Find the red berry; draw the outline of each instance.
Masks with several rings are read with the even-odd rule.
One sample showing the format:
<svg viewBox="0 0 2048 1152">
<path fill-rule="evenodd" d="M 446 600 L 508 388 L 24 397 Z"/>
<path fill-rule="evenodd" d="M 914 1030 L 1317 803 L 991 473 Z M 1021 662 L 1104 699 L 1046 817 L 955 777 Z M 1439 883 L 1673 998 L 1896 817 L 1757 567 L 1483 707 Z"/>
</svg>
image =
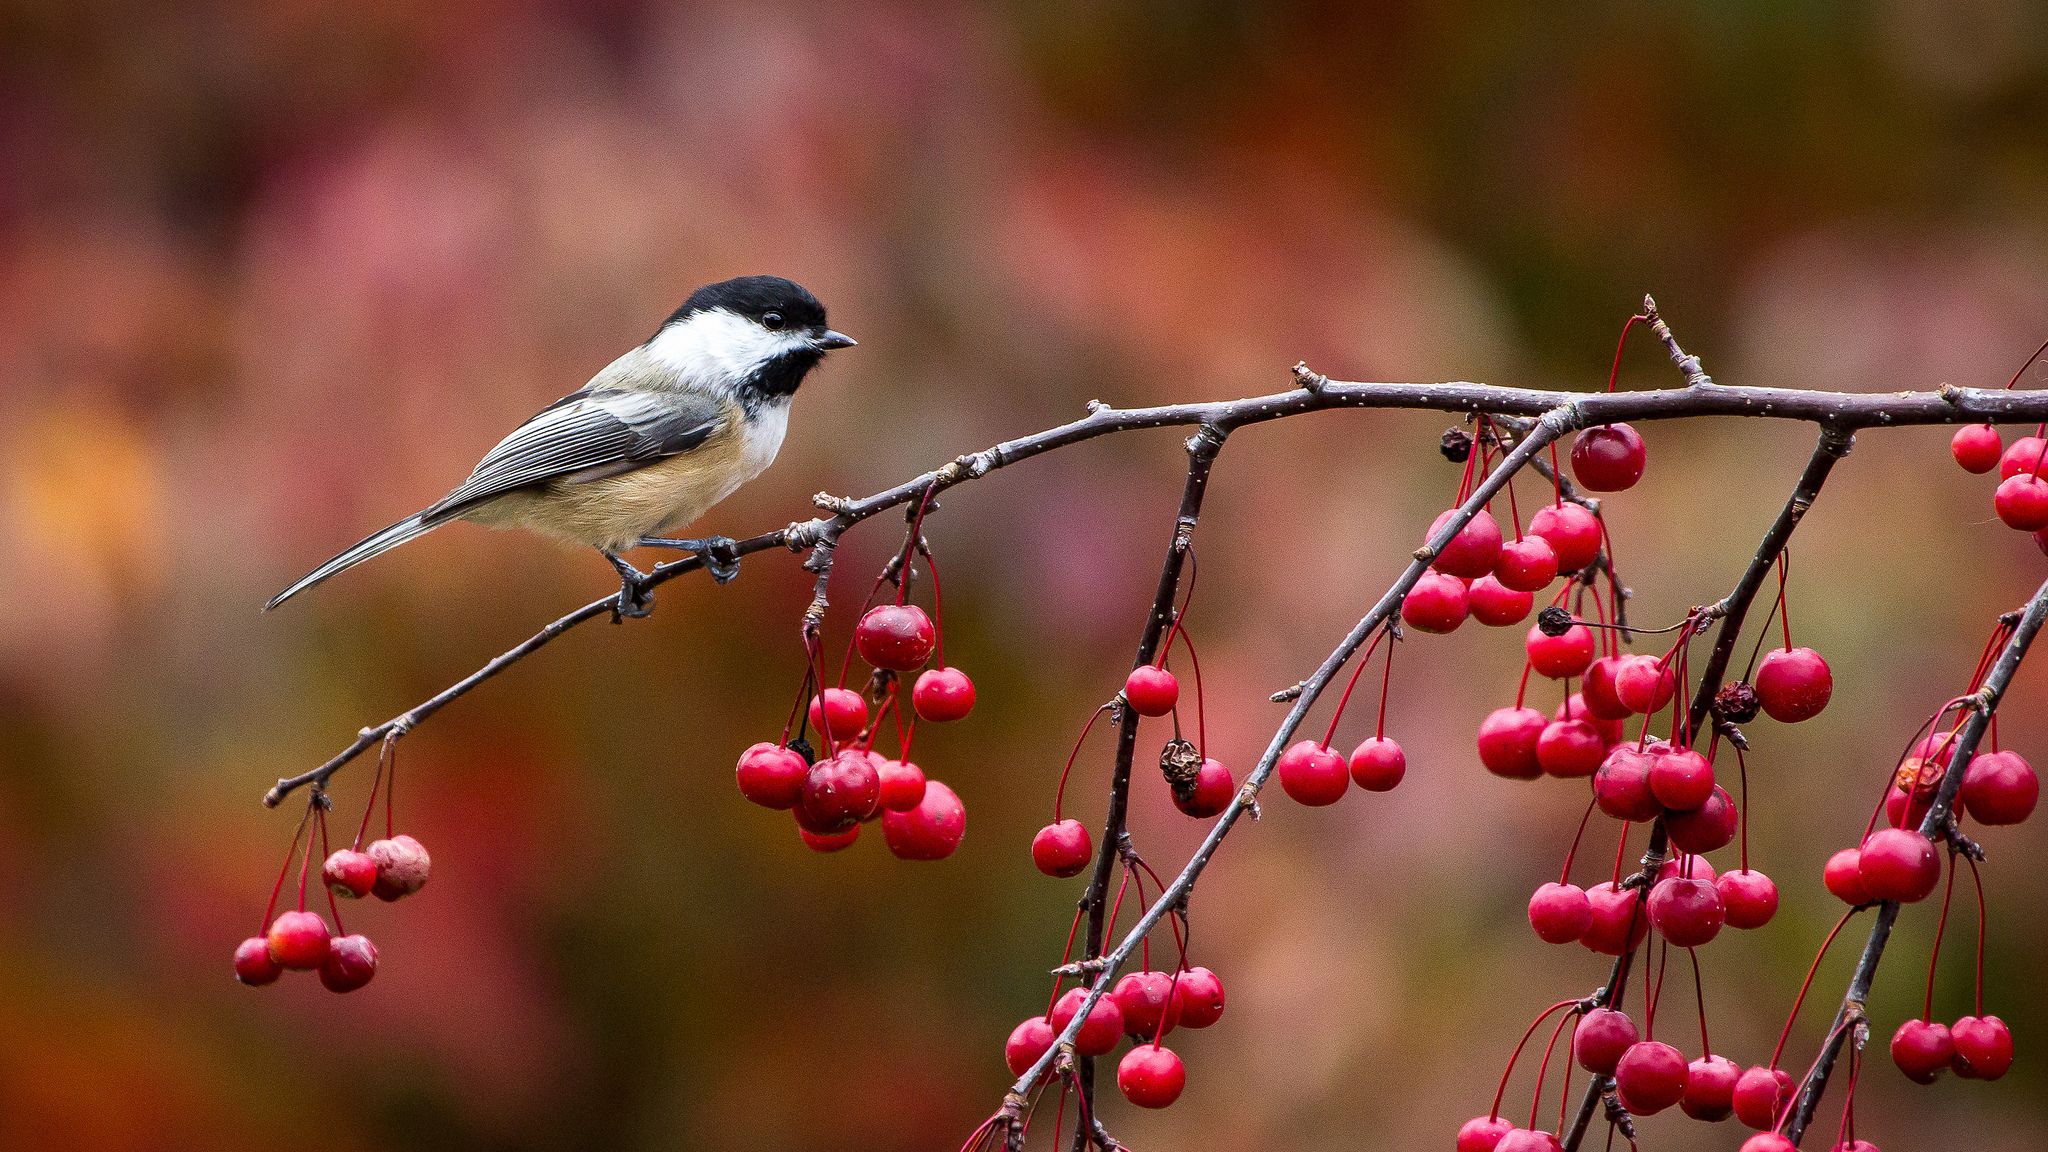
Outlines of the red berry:
<svg viewBox="0 0 2048 1152">
<path fill-rule="evenodd" d="M 1745 1071 L 1737 1081 L 1733 1097 L 1734 1112 L 1739 1121 L 1754 1129 L 1769 1129 L 1775 1126 L 1792 1097 L 1792 1077 L 1781 1069 L 1756 1065 Z M 1750 1145 L 1756 1142 L 1754 1137 L 1742 1147 L 1751 1152 Z M 1792 1148 L 1788 1141 L 1785 1148 Z"/>
<path fill-rule="evenodd" d="M 316 913 L 299 910 L 279 914 L 268 929 L 266 940 L 271 959 L 284 968 L 303 970 L 317 969 L 327 958 L 331 944 L 331 933 L 324 919 Z"/>
<path fill-rule="evenodd" d="M 1343 756 L 1313 740 L 1301 740 L 1292 745 L 1281 754 L 1275 770 L 1283 789 L 1289 797 L 1308 806 L 1326 806 L 1342 798 L 1350 784 L 1348 769 Z"/>
<path fill-rule="evenodd" d="M 1614 674 L 1614 693 L 1618 701 L 1636 714 L 1653 714 L 1668 704 L 1676 688 L 1676 672 L 1667 664 L 1653 656 L 1637 654 L 1621 657 Z"/>
<path fill-rule="evenodd" d="M 1887 824 L 1893 827 L 1917 827 L 1931 808 L 1935 793 L 1935 787 L 1919 788 L 1908 791 L 1895 785 L 1887 789 L 1884 808 Z"/>
<path fill-rule="evenodd" d="M 1614 1076 L 1620 1097 L 1625 1106 L 1636 1115 L 1655 1114 L 1679 1102 L 1687 1084 L 1688 1064 L 1682 1054 L 1670 1045 L 1652 1040 L 1638 1043 L 1626 1050 L 1618 1062 Z"/>
<path fill-rule="evenodd" d="M 1838 1142 L 1829 1152 L 1880 1152 L 1878 1146 L 1869 1141 L 1858 1139 Z"/>
<path fill-rule="evenodd" d="M 803 843 L 814 852 L 825 854 L 837 852 L 850 846 L 857 840 L 861 828 L 860 824 L 856 823 L 839 832 L 817 833 L 799 825 L 799 836 Z"/>
<path fill-rule="evenodd" d="M 1649 922 L 1640 905 L 1635 891 L 1620 889 L 1610 882 L 1604 882 L 1586 891 L 1592 911 L 1592 919 L 1580 943 L 1599 954 L 1618 956 L 1639 944 L 1649 932 Z"/>
<path fill-rule="evenodd" d="M 922 792 L 918 804 L 907 810 L 885 810 L 882 816 L 883 835 L 888 849 L 901 860 L 935 860 L 947 858 L 955 851 L 963 838 L 966 818 L 962 802 L 951 788 L 939 781 L 924 781 L 921 772 Z"/>
<path fill-rule="evenodd" d="M 866 725 L 868 718 L 868 704 L 859 693 L 843 688 L 827 688 L 810 702 L 808 711 L 811 725 L 825 733 L 833 740 L 844 741 L 857 736 Z"/>
<path fill-rule="evenodd" d="M 1209 968 L 1197 966 L 1179 972 L 1174 994 L 1180 1023 L 1184 1027 L 1195 1029 L 1205 1028 L 1217 1022 L 1223 1013 L 1225 1006 L 1224 988 L 1220 979 Z"/>
<path fill-rule="evenodd" d="M 1798 1152 L 1797 1145 L 1788 1138 L 1776 1132 L 1759 1132 L 1746 1140 L 1738 1152 Z"/>
<path fill-rule="evenodd" d="M 1556 551 L 1543 537 L 1532 534 L 1501 545 L 1493 574 L 1502 585 L 1513 590 L 1533 593 L 1547 587 L 1558 576 L 1559 566 Z"/>
<path fill-rule="evenodd" d="M 1055 1030 L 1044 1016 L 1032 1016 L 1019 1023 L 1013 1030 L 1005 1044 L 1005 1064 L 1013 1075 L 1021 1076 L 1050 1049 L 1056 1038 Z"/>
<path fill-rule="evenodd" d="M 1171 672 L 1153 665 L 1143 665 L 1130 672 L 1123 693 L 1133 710 L 1142 716 L 1157 717 L 1167 715 L 1174 710 L 1178 697 L 1178 681 Z"/>
<path fill-rule="evenodd" d="M 1679 878 L 1703 880 L 1710 883 L 1716 880 L 1715 869 L 1704 859 L 1698 856 L 1681 853 L 1665 860 L 1659 868 L 1655 879 L 1659 881 L 1670 878 Z"/>
<path fill-rule="evenodd" d="M 1706 944 L 1718 935 L 1725 921 L 1725 910 L 1715 885 L 1708 880 L 1673 877 L 1656 882 L 1646 903 L 1651 924 L 1674 946 L 1691 948 Z"/>
<path fill-rule="evenodd" d="M 1720 875 L 1715 882 L 1726 911 L 1726 921 L 1729 926 L 1746 930 L 1762 927 L 1774 917 L 1780 900 L 1777 886 L 1762 872 L 1750 869 L 1739 869 Z"/>
<path fill-rule="evenodd" d="M 1538 937 L 1548 943 L 1563 944 L 1580 940 L 1592 922 L 1592 908 L 1586 893 L 1579 886 L 1551 881 L 1537 888 L 1530 898 L 1527 909 L 1528 918 Z"/>
<path fill-rule="evenodd" d="M 1621 742 L 1624 737 L 1624 722 L 1618 719 L 1609 720 L 1597 717 L 1587 705 L 1582 692 L 1573 692 L 1562 702 L 1552 718 L 1557 721 L 1576 720 L 1589 723 L 1603 742 L 1603 750 Z"/>
<path fill-rule="evenodd" d="M 1492 712 L 1481 722 L 1475 739 L 1479 760 L 1492 774 L 1513 779 L 1530 779 L 1542 775 L 1542 769 L 1537 757 L 1537 745 L 1549 722 L 1540 711 L 1525 707 L 1503 707 Z"/>
<path fill-rule="evenodd" d="M 1125 1030 L 1132 1035 L 1150 1039 L 1159 1034 L 1163 1017 L 1167 1031 L 1178 1025 L 1178 1013 L 1171 974 L 1162 972 L 1149 971 L 1128 974 L 1118 980 L 1112 991 L 1122 1015 Z"/>
<path fill-rule="evenodd" d="M 920 674 L 912 690 L 912 704 L 918 715 L 925 720 L 935 722 L 951 722 L 965 717 L 973 708 L 976 697 L 975 686 L 969 677 L 957 667 L 930 669 Z"/>
<path fill-rule="evenodd" d="M 243 984 L 251 986 L 263 986 L 276 981 L 285 969 L 271 956 L 267 939 L 259 936 L 245 939 L 235 950 L 233 967 L 236 979 Z"/>
<path fill-rule="evenodd" d="M 1739 824 L 1739 814 L 1732 797 L 1726 790 L 1717 786 L 1707 800 L 1695 811 L 1667 813 L 1666 830 L 1672 845 L 1682 851 L 1697 855 L 1704 855 L 1725 846 L 1735 838 Z"/>
<path fill-rule="evenodd" d="M 1531 516 L 1529 532 L 1544 539 L 1552 546 L 1557 559 L 1559 572 L 1568 574 L 1582 570 L 1597 559 L 1602 541 L 1600 521 L 1590 511 L 1576 504 L 1565 503 L 1546 506 Z"/>
<path fill-rule="evenodd" d="M 1635 1025 L 1625 1013 L 1615 1009 L 1600 1007 L 1588 1011 L 1580 1020 L 1572 1040 L 1574 1058 L 1581 1067 L 1598 1075 L 1612 1075 L 1624 1053 L 1638 1042 L 1639 1036 Z"/>
<path fill-rule="evenodd" d="M 1953 458 L 1967 473 L 1984 474 L 1998 467 L 2004 449 L 2001 434 L 1990 424 L 1964 425 L 1953 434 L 1950 447 Z"/>
<path fill-rule="evenodd" d="M 2035 807 L 2039 793 L 2039 781 L 2035 772 L 2023 757 L 2013 751 L 1995 751 L 1976 755 L 1967 766 L 1960 792 L 1961 803 L 1970 817 L 1985 825 L 2011 825 L 2024 821 Z"/>
<path fill-rule="evenodd" d="M 1556 1136 L 1548 1132 L 1525 1129 L 1513 1129 L 1506 1134 L 1495 1147 L 1495 1152 L 1562 1152 L 1562 1145 Z"/>
<path fill-rule="evenodd" d="M 2048 480 L 2036 474 L 2028 473 L 2013 476 L 2002 481 L 1994 493 L 1994 509 L 1999 519 L 2008 526 L 2021 531 L 2034 532 L 2048 527 Z"/>
<path fill-rule="evenodd" d="M 1692 811 L 1705 804 L 1712 795 L 1715 785 L 1715 774 L 1712 766 L 1705 756 L 1689 748 L 1662 753 L 1653 758 L 1649 772 L 1649 782 L 1652 793 L 1665 808 L 1676 811 Z"/>
<path fill-rule="evenodd" d="M 1607 751 L 1607 743 L 1595 725 L 1583 719 L 1553 721 L 1546 725 L 1538 739 L 1536 753 L 1539 766 L 1546 775 L 1563 778 L 1582 778 L 1596 773 Z"/>
<path fill-rule="evenodd" d="M 378 873 L 377 862 L 366 853 L 350 849 L 339 849 L 330 854 L 323 865 L 322 876 L 324 882 L 335 896 L 343 898 L 359 898 L 370 894 L 375 885 Z"/>
<path fill-rule="evenodd" d="M 1967 1016 L 1958 1019 L 1950 1029 L 1955 1049 L 1952 1065 L 1958 1076 L 1968 1079 L 1996 1080 L 2002 1077 L 2011 1066 L 2014 1056 L 2014 1042 L 2009 1027 L 1997 1016 L 1988 1015 L 1983 1017 Z"/>
<path fill-rule="evenodd" d="M 1862 877 L 1860 863 L 1861 853 L 1857 848 L 1837 850 L 1825 863 L 1823 876 L 1824 884 L 1831 893 L 1852 906 L 1868 903 L 1874 898 Z"/>
<path fill-rule="evenodd" d="M 1468 604 L 1466 585 L 1456 577 L 1434 570 L 1424 571 L 1404 598 L 1401 611 L 1404 622 L 1420 631 L 1442 634 L 1454 631 L 1466 619 Z"/>
<path fill-rule="evenodd" d="M 1732 1115 L 1734 1089 L 1741 1073 L 1740 1067 L 1726 1057 L 1709 1055 L 1693 1061 L 1689 1065 L 1684 1091 L 1679 1102 L 1682 1111 L 1691 1118 L 1716 1123 Z"/>
<path fill-rule="evenodd" d="M 1763 711 L 1774 720 L 1790 723 L 1803 721 L 1817 715 L 1826 707 L 1832 691 L 1831 671 L 1823 658 L 1811 648 L 1773 649 L 1762 658 L 1752 683 Z"/>
<path fill-rule="evenodd" d="M 369 983 L 376 973 L 378 954 L 373 942 L 358 933 L 333 938 L 328 956 L 319 969 L 319 980 L 328 990 L 339 993 L 351 992 Z"/>
<path fill-rule="evenodd" d="M 1488 575 L 1475 580 L 1466 591 L 1466 601 L 1470 616 L 1486 626 L 1503 627 L 1514 625 L 1526 618 L 1533 607 L 1533 593 L 1510 590 L 1494 576 Z M 1404 617 L 1407 610 L 1404 600 Z"/>
<path fill-rule="evenodd" d="M 1650 821 L 1659 814 L 1660 808 L 1650 787 L 1649 776 L 1654 756 L 1629 744 L 1620 744 L 1609 750 L 1593 777 L 1593 791 L 1599 810 L 1617 819 L 1634 822 Z"/>
<path fill-rule="evenodd" d="M 1041 828 L 1032 841 L 1031 853 L 1036 868 L 1049 876 L 1064 878 L 1075 876 L 1087 868 L 1093 857 L 1092 839 L 1087 829 L 1077 820 L 1066 818 Z"/>
<path fill-rule="evenodd" d="M 799 826 L 817 835 L 837 833 L 876 814 L 880 809 L 881 779 L 873 760 L 867 753 L 854 749 L 847 749 L 812 766 L 806 777 L 794 814 Z"/>
<path fill-rule="evenodd" d="M 1895 1064 L 1909 1079 L 1921 1084 L 1930 1084 L 1948 1069 L 1955 1055 L 1955 1048 L 1950 1029 L 1942 1023 L 1918 1019 L 1907 1019 L 1896 1030 L 1890 1042 L 1890 1052 Z"/>
<path fill-rule="evenodd" d="M 2043 467 L 2044 457 L 2048 457 L 2048 441 L 2032 436 L 2022 436 L 2006 448 L 2000 460 L 1999 469 L 2001 480 L 2023 473 L 2034 474 L 2048 470 Z"/>
<path fill-rule="evenodd" d="M 1185 1070 L 1181 1058 L 1170 1050 L 1153 1043 L 1137 1045 L 1123 1056 L 1118 1065 L 1117 1078 L 1119 1089 L 1132 1104 L 1148 1108 L 1166 1108 L 1180 1096 L 1185 1084 Z"/>
<path fill-rule="evenodd" d="M 1457 532 L 1432 561 L 1433 567 L 1452 576 L 1475 579 L 1493 572 L 1502 547 L 1502 533 L 1491 514 L 1482 508 Z M 1434 519 L 1428 534 L 1432 540 L 1455 514 L 1457 510 L 1447 510 Z"/>
<path fill-rule="evenodd" d="M 794 806 L 800 797 L 810 766 L 798 752 L 773 743 L 762 742 L 749 747 L 739 759 L 736 770 L 738 788 L 744 797 L 754 803 L 774 810 L 785 810 Z"/>
<path fill-rule="evenodd" d="M 1197 818 L 1212 817 L 1222 812 L 1229 804 L 1236 790 L 1235 780 L 1229 768 L 1221 762 L 1212 758 L 1204 758 L 1198 769 L 1194 783 L 1185 798 L 1178 792 L 1173 793 L 1173 802 L 1180 811 L 1189 816 Z"/>
<path fill-rule="evenodd" d="M 1631 487 L 1641 478 L 1646 462 L 1646 449 L 1640 436 L 1625 422 L 1586 428 L 1575 439 L 1570 455 L 1572 470 L 1580 485 L 1589 490 L 1603 492 L 1621 491 Z"/>
<path fill-rule="evenodd" d="M 854 638 L 856 648 L 864 660 L 876 667 L 905 673 L 920 667 L 930 658 L 936 643 L 936 631 L 930 618 L 920 607 L 907 604 L 883 604 L 870 609 L 857 624 Z"/>
<path fill-rule="evenodd" d="M 381 900 L 391 902 L 414 893 L 424 886 L 430 877 L 431 861 L 427 852 L 418 840 L 408 834 L 399 834 L 393 837 L 372 842 L 365 850 L 376 864 L 378 871 L 372 893 Z"/>
<path fill-rule="evenodd" d="M 1874 833 L 1860 846 L 1859 871 L 1865 890 L 1875 899 L 1911 903 L 1925 898 L 1939 882 L 1941 867 L 1934 845 L 1916 830 L 1885 828 Z"/>
<path fill-rule="evenodd" d="M 1633 714 L 1633 709 L 1621 701 L 1616 691 L 1616 677 L 1623 664 L 1623 657 L 1610 656 L 1597 659 L 1587 667 L 1581 689 L 1586 706 L 1595 718 L 1605 721 L 1620 721 Z"/>
<path fill-rule="evenodd" d="M 1074 1039 L 1075 1050 L 1083 1056 L 1099 1056 L 1113 1050 L 1125 1030 L 1120 1009 L 1114 999 L 1106 995 L 1096 1001 L 1083 1022 Z M 1089 993 L 1089 988 L 1076 986 L 1062 995 L 1053 1009 L 1051 1022 L 1056 1034 L 1064 1031 L 1078 1012 Z"/>
<path fill-rule="evenodd" d="M 1515 1128 L 1512 1123 L 1497 1116 L 1480 1116 L 1467 1121 L 1458 1131 L 1456 1139 L 1456 1152 L 1495 1152 L 1502 1139 Z"/>
<path fill-rule="evenodd" d="M 1574 624 L 1560 636 L 1546 635 L 1539 626 L 1531 628 L 1525 638 L 1525 647 L 1530 663 L 1538 674 L 1555 679 L 1575 677 L 1586 671 L 1594 656 L 1594 639 L 1590 629 L 1581 624 Z"/>
<path fill-rule="evenodd" d="M 926 776 L 922 769 L 914 763 L 874 756 L 873 762 L 878 774 L 880 789 L 880 805 L 885 812 L 908 812 L 917 808 L 925 796 L 928 785 Z"/>
<path fill-rule="evenodd" d="M 1349 772 L 1354 782 L 1363 789 L 1374 792 L 1388 792 L 1400 783 L 1405 774 L 1406 763 L 1404 751 L 1397 742 L 1389 738 L 1376 736 L 1365 739 L 1352 752 L 1349 758 Z"/>
</svg>

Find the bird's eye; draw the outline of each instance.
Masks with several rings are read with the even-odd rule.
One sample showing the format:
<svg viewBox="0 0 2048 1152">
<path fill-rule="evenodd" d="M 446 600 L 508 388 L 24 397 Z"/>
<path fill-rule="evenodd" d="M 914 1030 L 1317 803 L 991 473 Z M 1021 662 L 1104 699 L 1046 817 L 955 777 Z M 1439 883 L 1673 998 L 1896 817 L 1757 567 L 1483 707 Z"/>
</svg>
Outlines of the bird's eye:
<svg viewBox="0 0 2048 1152">
<path fill-rule="evenodd" d="M 771 331 L 781 331 L 786 323 L 782 314 L 771 310 L 762 317 L 762 325 Z"/>
</svg>

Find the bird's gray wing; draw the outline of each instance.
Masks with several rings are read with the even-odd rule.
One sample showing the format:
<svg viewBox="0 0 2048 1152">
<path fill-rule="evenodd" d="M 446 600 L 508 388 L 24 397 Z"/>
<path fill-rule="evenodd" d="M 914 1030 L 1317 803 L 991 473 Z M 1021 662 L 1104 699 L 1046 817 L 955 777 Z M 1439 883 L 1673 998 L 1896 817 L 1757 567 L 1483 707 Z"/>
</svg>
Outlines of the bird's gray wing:
<svg viewBox="0 0 2048 1152">
<path fill-rule="evenodd" d="M 492 497 L 552 480 L 586 481 L 623 473 L 700 446 L 727 418 L 727 407 L 714 397 L 588 388 L 558 400 L 514 431 L 483 457 L 464 484 L 421 514 L 428 521 L 442 521 Z"/>
</svg>

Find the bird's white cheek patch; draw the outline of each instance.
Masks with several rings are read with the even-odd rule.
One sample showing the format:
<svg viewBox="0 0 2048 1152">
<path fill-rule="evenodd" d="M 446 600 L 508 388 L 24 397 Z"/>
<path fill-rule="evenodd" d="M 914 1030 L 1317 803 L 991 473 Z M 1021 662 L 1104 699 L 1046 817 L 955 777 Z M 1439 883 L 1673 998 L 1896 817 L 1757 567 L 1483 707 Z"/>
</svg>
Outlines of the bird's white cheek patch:
<svg viewBox="0 0 2048 1152">
<path fill-rule="evenodd" d="M 771 332 L 752 321 L 720 308 L 699 313 L 664 329 L 648 344 L 649 355 L 684 379 L 695 383 L 734 385 L 752 375 L 774 357 L 810 345 L 808 336 L 798 331 Z"/>
</svg>

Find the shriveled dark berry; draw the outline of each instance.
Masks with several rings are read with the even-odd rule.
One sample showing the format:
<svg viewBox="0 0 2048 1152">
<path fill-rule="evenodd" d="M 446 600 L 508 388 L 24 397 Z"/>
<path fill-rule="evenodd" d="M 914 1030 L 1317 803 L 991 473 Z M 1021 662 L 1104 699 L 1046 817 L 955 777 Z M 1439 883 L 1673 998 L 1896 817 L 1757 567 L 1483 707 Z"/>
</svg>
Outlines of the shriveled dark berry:
<svg viewBox="0 0 2048 1152">
<path fill-rule="evenodd" d="M 1166 742 L 1160 754 L 1160 771 L 1176 799 L 1185 802 L 1193 797 L 1201 766 L 1202 758 L 1195 745 L 1185 739 L 1175 738 Z"/>
<path fill-rule="evenodd" d="M 1455 427 L 1445 430 L 1441 440 L 1440 449 L 1445 458 L 1453 463 L 1463 464 L 1469 459 L 1473 443 L 1471 435 L 1460 428 Z"/>
<path fill-rule="evenodd" d="M 1558 606 L 1549 606 L 1538 613 L 1537 625 L 1543 634 L 1550 637 L 1562 637 L 1571 630 L 1575 623 L 1572 613 Z"/>
<path fill-rule="evenodd" d="M 1715 695 L 1712 707 L 1714 714 L 1722 719 L 1735 723 L 1747 723 L 1759 714 L 1760 702 L 1755 690 L 1748 682 L 1734 681 L 1723 686 Z"/>
</svg>

